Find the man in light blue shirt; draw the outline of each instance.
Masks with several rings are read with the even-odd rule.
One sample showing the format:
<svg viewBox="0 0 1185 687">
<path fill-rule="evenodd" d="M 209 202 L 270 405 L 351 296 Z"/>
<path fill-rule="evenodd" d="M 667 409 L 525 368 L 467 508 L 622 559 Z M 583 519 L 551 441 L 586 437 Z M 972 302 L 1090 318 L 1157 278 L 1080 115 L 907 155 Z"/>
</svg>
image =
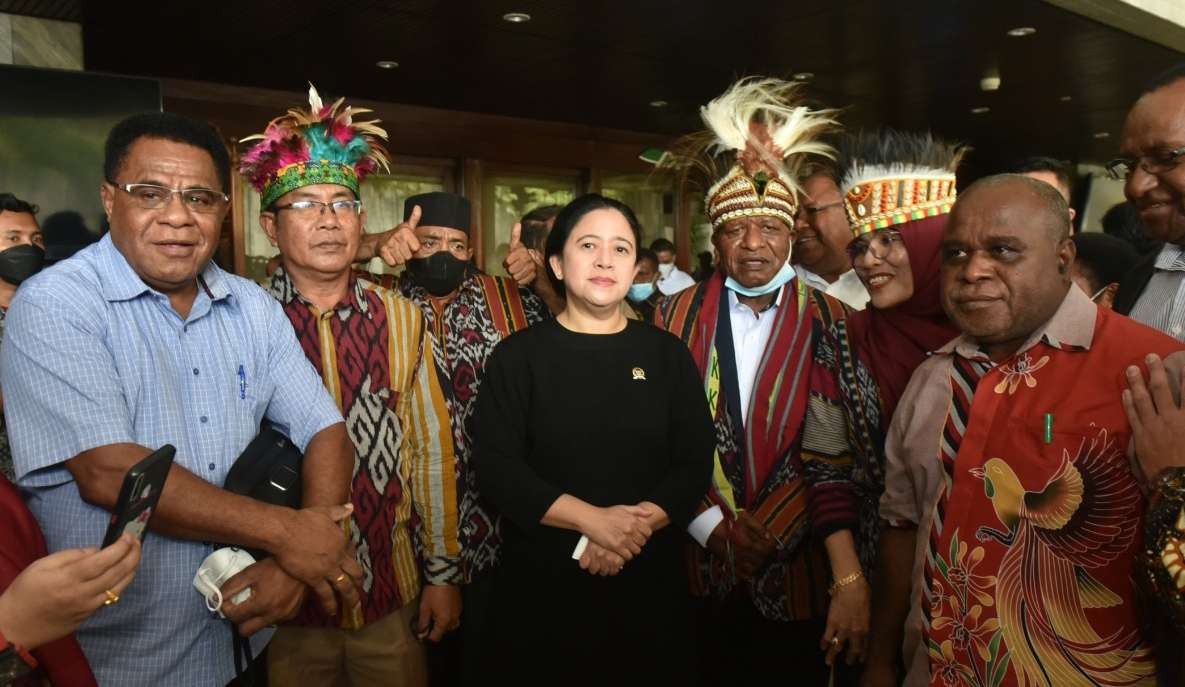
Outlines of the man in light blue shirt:
<svg viewBox="0 0 1185 687">
<path fill-rule="evenodd" d="M 257 631 L 293 614 L 311 589 L 330 612 L 357 603 L 356 582 L 363 577 L 337 521 L 347 516 L 348 488 L 355 458 L 340 413 L 298 345 L 278 303 L 252 283 L 223 271 L 211 261 L 227 208 L 230 163 L 224 145 L 209 125 L 170 114 L 154 113 L 121 121 L 109 134 L 101 195 L 112 229 L 101 241 L 25 283 L 10 307 L 0 367 L 18 482 L 52 549 L 99 546 L 127 468 L 166 442 L 178 449 L 146 542 L 138 575 L 119 600 L 96 614 L 76 633 L 101 685 L 224 685 L 235 676 L 228 623 L 209 612 L 191 581 L 204 558 L 223 543 L 267 550 L 273 556 L 238 576 L 250 576 L 252 598 L 223 608 L 260 650 L 271 634 Z M 227 471 L 266 419 L 280 428 L 304 451 L 304 510 L 277 508 L 220 489 Z"/>
</svg>

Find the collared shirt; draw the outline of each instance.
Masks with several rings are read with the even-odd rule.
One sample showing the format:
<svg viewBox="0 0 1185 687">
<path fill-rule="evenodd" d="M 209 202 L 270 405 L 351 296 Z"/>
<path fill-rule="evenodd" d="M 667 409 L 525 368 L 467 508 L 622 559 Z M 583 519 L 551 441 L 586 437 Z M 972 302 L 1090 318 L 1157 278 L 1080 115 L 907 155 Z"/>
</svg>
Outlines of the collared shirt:
<svg viewBox="0 0 1185 687">
<path fill-rule="evenodd" d="M 1155 271 L 1134 305 L 1130 313 L 1131 318 L 1166 333 L 1180 341 L 1185 341 L 1185 246 L 1167 243 L 1162 248 L 1155 262 Z"/>
<path fill-rule="evenodd" d="M 660 275 L 656 283 L 659 290 L 663 295 L 672 295 L 692 286 L 696 283 L 691 275 L 681 270 L 677 267 L 673 267 L 669 275 L 664 276 Z"/>
<path fill-rule="evenodd" d="M 856 310 L 863 310 L 871 298 L 864 284 L 860 280 L 854 269 L 850 269 L 842 274 L 835 282 L 830 282 L 800 265 L 794 265 L 796 275 L 809 286 L 837 299 Z"/>
<path fill-rule="evenodd" d="M 733 290 L 727 288 L 727 293 L 732 337 L 738 381 L 742 425 L 747 424 L 747 415 L 759 365 L 771 334 L 777 309 L 781 304 L 783 289 L 778 290 L 776 298 L 759 313 L 755 313 L 748 305 L 741 303 Z"/>
<path fill-rule="evenodd" d="M 740 302 L 735 292 L 730 289 L 726 289 L 738 385 L 742 425 L 746 423 L 748 411 L 758 369 L 772 330 L 777 309 L 781 304 L 784 290 L 779 288 L 777 297 L 759 313 L 755 313 L 749 306 Z M 719 506 L 713 506 L 698 515 L 689 525 L 688 533 L 704 547 L 711 533 L 723 518 L 723 513 Z"/>
<path fill-rule="evenodd" d="M 121 442 L 156 448 L 167 443 L 176 446 L 175 464 L 213 484 L 222 485 L 230 467 L 267 418 L 304 450 L 316 433 L 343 420 L 299 346 L 278 303 L 254 283 L 226 273 L 212 262 L 200 273 L 198 293 L 187 318 L 179 317 L 166 295 L 149 288 L 108 237 L 47 269 L 22 286 L 11 304 L 0 361 L 7 419 L 19 483 L 52 551 L 100 545 L 111 515 L 81 499 L 77 484 L 63 462 L 85 451 Z M 202 560 L 219 546 L 209 543 L 174 539 L 149 532 L 136 576 L 118 603 L 94 614 L 76 634 L 101 684 L 126 686 L 170 684 L 224 686 L 234 675 L 229 623 L 210 613 L 191 582 Z M 251 638 L 257 652 L 272 634 L 266 630 Z"/>
<path fill-rule="evenodd" d="M 431 334 L 417 305 L 397 293 L 351 275 L 346 299 L 324 312 L 300 294 L 283 267 L 273 275 L 268 290 L 281 303 L 302 348 L 319 373 L 346 420 L 347 430 L 357 452 L 350 497 L 355 507 L 350 528 L 364 576 L 361 615 L 349 614 L 339 620 L 349 630 L 379 620 L 416 599 L 420 590 L 421 565 L 413 536 L 418 537 L 424 579 L 431 584 L 457 584 L 460 579 L 455 463 L 447 403 L 434 358 Z M 335 620 L 325 617 L 315 599 L 309 602 L 297 622 L 302 625 L 335 626 Z"/>
<path fill-rule="evenodd" d="M 931 684 L 930 664 L 938 660 L 923 642 L 925 591 L 923 584 L 926 553 L 937 501 L 944 495 L 948 477 L 940 455 L 939 440 L 943 434 L 952 400 L 951 374 L 955 356 L 990 363 L 974 342 L 962 335 L 935 352 L 914 373 L 895 414 L 886 441 L 886 485 L 880 501 L 880 516 L 894 526 L 917 525 L 917 548 L 914 559 L 910 614 L 905 626 L 904 654 L 909 671 L 904 684 L 912 686 Z M 1110 384 L 1122 379 L 1122 369 L 1140 360 L 1148 350 L 1123 350 L 1125 332 L 1102 329 L 1103 340 L 1095 340 L 1098 309 L 1081 290 L 1071 287 L 1055 315 L 1026 341 L 997 377 L 981 382 L 973 398 L 997 396 L 1037 388 L 1040 378 L 1057 387 L 1046 375 L 1081 368 L 1081 360 L 1065 360 L 1066 355 L 1088 357 L 1092 348 L 1107 345 L 1120 348 L 1127 357 L 1106 361 L 1116 369 L 1089 368 L 1096 382 Z M 1077 390 L 1071 393 L 1091 396 L 1076 403 L 1089 411 L 1078 418 L 1070 407 L 1049 408 L 1046 445 L 1055 432 L 1057 439 L 1077 446 L 1079 430 L 1083 441 L 1093 440 L 1105 407 L 1120 417 L 1118 388 L 1111 399 L 1096 397 L 1094 386 L 1089 393 Z M 1027 432 L 1032 423 L 1041 423 L 1042 417 L 1014 417 L 1015 413 L 1000 412 L 992 416 L 988 434 L 992 436 Z M 968 467 L 962 463 L 966 456 L 979 454 L 959 451 L 955 485 Z M 1031 360 L 1026 353 L 1041 343 L 1049 353 L 1043 359 Z M 1165 361 L 1175 370 L 1185 357 L 1185 353 L 1175 353 Z M 1117 328 L 1136 326 L 1116 314 L 1109 323 Z M 975 531 L 962 533 L 974 543 Z M 972 402 L 972 415 L 976 413 L 978 400 Z M 945 522 L 948 535 L 953 526 Z M 957 508 L 951 504 L 947 516 Z M 978 570 L 984 576 L 992 570 Z M 973 441 L 969 433 L 964 443 Z"/>
</svg>

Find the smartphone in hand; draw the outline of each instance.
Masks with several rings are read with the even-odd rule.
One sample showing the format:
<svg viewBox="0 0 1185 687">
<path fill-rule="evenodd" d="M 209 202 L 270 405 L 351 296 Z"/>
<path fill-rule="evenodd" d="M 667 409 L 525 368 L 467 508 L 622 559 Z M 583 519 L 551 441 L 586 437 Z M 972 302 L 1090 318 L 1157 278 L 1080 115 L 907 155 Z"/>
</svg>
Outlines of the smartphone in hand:
<svg viewBox="0 0 1185 687">
<path fill-rule="evenodd" d="M 128 532 L 142 541 L 145 535 L 148 523 L 158 502 L 175 455 L 175 446 L 166 444 L 129 469 L 125 476 L 117 503 L 112 513 L 112 517 L 103 541 L 104 548 L 118 540 L 123 533 Z"/>
</svg>

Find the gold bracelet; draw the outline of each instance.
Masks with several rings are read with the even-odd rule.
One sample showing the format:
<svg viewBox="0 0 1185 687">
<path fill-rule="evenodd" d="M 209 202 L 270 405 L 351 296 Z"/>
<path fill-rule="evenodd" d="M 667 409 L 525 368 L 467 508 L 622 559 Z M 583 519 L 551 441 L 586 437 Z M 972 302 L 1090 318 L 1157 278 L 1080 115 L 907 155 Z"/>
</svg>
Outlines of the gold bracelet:
<svg viewBox="0 0 1185 687">
<path fill-rule="evenodd" d="M 834 581 L 829 588 L 829 595 L 833 595 L 840 589 L 855 582 L 864 576 L 862 570 L 858 569 L 858 570 L 840 579 Z"/>
</svg>

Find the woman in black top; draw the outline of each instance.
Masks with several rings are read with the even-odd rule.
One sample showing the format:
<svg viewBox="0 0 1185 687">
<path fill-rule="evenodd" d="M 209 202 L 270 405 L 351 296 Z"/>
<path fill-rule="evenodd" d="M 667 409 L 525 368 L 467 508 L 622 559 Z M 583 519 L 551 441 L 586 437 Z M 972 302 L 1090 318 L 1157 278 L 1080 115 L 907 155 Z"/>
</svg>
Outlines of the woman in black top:
<svg viewBox="0 0 1185 687">
<path fill-rule="evenodd" d="M 702 383 L 687 348 L 675 337 L 648 324 L 627 320 L 620 306 L 635 275 L 639 228 L 631 209 L 616 201 L 592 194 L 574 200 L 558 216 L 545 250 L 553 282 L 567 297 L 567 306 L 555 320 L 537 324 L 502 341 L 487 364 L 477 408 L 474 459 L 483 496 L 505 516 L 502 559 L 494 577 L 486 654 L 489 669 L 524 684 L 692 684 L 695 664 L 687 579 L 682 557 L 686 526 L 709 485 L 714 436 Z"/>
</svg>

